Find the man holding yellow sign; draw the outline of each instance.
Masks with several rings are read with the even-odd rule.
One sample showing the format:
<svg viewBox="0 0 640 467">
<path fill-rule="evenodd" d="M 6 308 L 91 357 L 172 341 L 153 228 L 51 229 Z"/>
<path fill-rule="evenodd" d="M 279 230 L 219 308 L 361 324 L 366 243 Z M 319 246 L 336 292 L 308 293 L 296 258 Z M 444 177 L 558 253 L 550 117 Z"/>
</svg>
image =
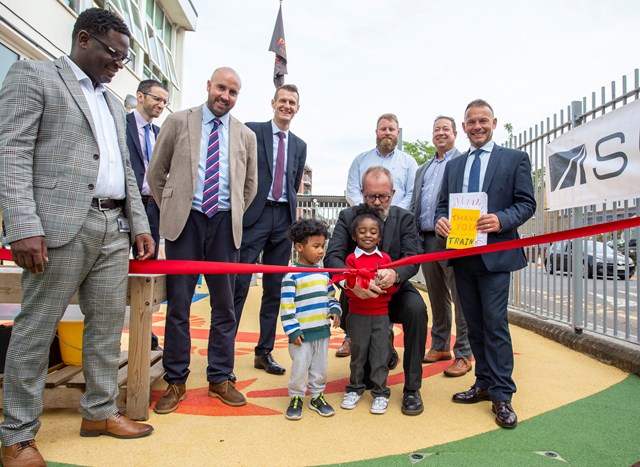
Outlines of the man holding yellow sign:
<svg viewBox="0 0 640 467">
<path fill-rule="evenodd" d="M 527 153 L 498 146 L 491 140 L 497 121 L 490 106 L 485 100 L 474 100 L 466 107 L 463 128 L 471 144 L 469 152 L 450 161 L 446 166 L 435 216 L 435 232 L 442 237 L 449 237 L 457 226 L 463 235 L 458 234 L 456 242 L 465 244 L 456 246 L 471 247 L 471 237 L 477 240 L 473 232 L 473 221 L 470 217 L 471 213 L 457 210 L 470 208 L 453 204 L 458 197 L 466 198 L 473 206 L 477 235 L 486 235 L 486 243 L 490 244 L 519 238 L 517 228 L 523 224 L 534 214 L 536 206 L 531 175 L 531 164 Z M 452 400 L 458 403 L 474 403 L 491 400 L 496 423 L 503 428 L 516 428 L 517 417 L 511 405 L 511 396 L 517 390 L 512 378 L 513 366 L 513 353 L 508 323 L 507 307 L 511 272 L 525 267 L 527 262 L 522 248 L 503 251 L 469 256 L 448 261 L 454 270 L 456 286 L 469 332 L 469 338 L 476 361 L 475 369 L 476 381 L 470 390 L 454 394 Z M 481 196 L 475 192 L 484 192 L 486 210 L 483 214 Z"/>
</svg>

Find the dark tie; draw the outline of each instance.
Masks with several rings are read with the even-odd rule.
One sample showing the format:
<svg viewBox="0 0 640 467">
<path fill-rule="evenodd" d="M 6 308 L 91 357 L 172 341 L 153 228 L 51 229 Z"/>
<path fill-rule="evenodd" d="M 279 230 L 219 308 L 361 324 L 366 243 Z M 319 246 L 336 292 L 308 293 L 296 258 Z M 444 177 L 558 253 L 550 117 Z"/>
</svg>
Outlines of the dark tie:
<svg viewBox="0 0 640 467">
<path fill-rule="evenodd" d="M 480 155 L 484 151 L 481 149 L 477 149 L 470 154 L 475 155 L 474 159 L 472 163 L 469 175 L 468 186 L 468 192 L 480 192 L 480 172 L 481 166 Z"/>
<path fill-rule="evenodd" d="M 218 128 L 221 122 L 218 118 L 214 118 L 213 125 L 210 135 L 207 153 L 205 176 L 202 205 L 202 211 L 210 218 L 214 216 L 218 209 L 219 172 L 219 139 Z"/>
<path fill-rule="evenodd" d="M 279 139 L 276 163 L 273 186 L 272 194 L 275 201 L 278 201 L 281 197 L 283 193 L 284 171 L 285 149 L 285 133 L 281 131 L 277 133 Z"/>
<path fill-rule="evenodd" d="M 150 124 L 146 124 L 144 127 L 145 133 L 145 149 L 146 161 L 149 162 L 151 157 L 152 149 L 152 147 L 150 139 Z"/>
</svg>

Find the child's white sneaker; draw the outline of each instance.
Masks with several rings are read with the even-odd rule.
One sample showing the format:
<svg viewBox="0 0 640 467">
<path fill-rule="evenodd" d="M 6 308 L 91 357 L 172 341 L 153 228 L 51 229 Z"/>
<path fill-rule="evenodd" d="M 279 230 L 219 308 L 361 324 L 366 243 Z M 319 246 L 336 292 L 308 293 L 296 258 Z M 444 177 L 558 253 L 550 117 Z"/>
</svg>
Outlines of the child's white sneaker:
<svg viewBox="0 0 640 467">
<path fill-rule="evenodd" d="M 350 410 L 355 408 L 357 404 L 361 397 L 361 395 L 355 392 L 348 392 L 344 394 L 343 400 L 340 406 L 344 409 Z"/>
<path fill-rule="evenodd" d="M 382 414 L 386 413 L 389 401 L 388 398 L 380 396 L 381 397 L 376 397 L 373 402 L 370 410 L 372 414 Z"/>
</svg>

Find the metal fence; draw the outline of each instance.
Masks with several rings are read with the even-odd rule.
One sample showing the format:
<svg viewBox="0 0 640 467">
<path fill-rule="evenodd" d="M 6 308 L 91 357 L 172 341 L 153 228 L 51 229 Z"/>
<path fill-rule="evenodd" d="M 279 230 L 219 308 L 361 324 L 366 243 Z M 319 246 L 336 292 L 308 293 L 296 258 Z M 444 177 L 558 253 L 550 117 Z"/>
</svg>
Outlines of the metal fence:
<svg viewBox="0 0 640 467">
<path fill-rule="evenodd" d="M 566 324 L 579 333 L 585 330 L 623 340 L 636 345 L 640 344 L 640 308 L 638 299 L 639 277 L 637 270 L 638 260 L 635 248 L 640 238 L 640 229 L 635 228 L 556 244 L 542 244 L 525 248 L 530 262 L 528 267 L 513 274 L 510 293 L 510 307 L 546 320 L 554 320 Z M 521 236 L 526 237 L 640 215 L 640 198 L 627 201 L 586 206 L 578 209 L 551 211 L 546 209 L 544 178 L 546 144 L 576 126 L 640 98 L 640 73 L 635 69 L 632 87 L 627 76 L 578 101 L 574 101 L 563 110 L 518 135 L 513 135 L 506 144 L 528 152 L 531 158 L 534 184 L 538 206 L 535 216 L 520 229 Z M 313 217 L 325 220 L 333 230 L 340 211 L 348 206 L 343 196 L 326 196 L 298 195 L 298 217 Z M 614 251 L 629 259 L 619 264 Z"/>
<path fill-rule="evenodd" d="M 640 237 L 640 228 L 620 231 L 553 245 L 543 244 L 525 249 L 531 263 L 527 268 L 515 273 L 511 284 L 510 305 L 515 309 L 546 319 L 555 320 L 569 325 L 578 333 L 586 330 L 623 340 L 635 344 L 640 344 L 638 288 L 637 255 L 635 249 Z M 535 216 L 520 231 L 522 236 L 531 236 L 640 215 L 640 198 L 627 201 L 586 206 L 582 208 L 554 211 L 546 210 L 544 182 L 546 144 L 580 124 L 585 123 L 639 98 L 640 94 L 639 70 L 635 69 L 632 87 L 627 76 L 578 101 L 574 101 L 565 109 L 523 132 L 511 137 L 507 145 L 527 151 L 531 158 L 538 208 Z M 625 258 L 615 256 L 611 250 L 616 251 Z M 598 277 L 601 269 L 603 277 Z"/>
</svg>

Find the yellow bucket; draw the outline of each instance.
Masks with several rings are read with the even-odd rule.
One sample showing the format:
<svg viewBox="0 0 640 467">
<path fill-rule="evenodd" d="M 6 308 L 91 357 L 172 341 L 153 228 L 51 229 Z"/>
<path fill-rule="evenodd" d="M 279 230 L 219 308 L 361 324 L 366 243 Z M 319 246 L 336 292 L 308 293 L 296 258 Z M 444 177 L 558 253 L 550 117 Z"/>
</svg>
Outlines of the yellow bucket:
<svg viewBox="0 0 640 467">
<path fill-rule="evenodd" d="M 84 325 L 84 322 L 66 321 L 60 321 L 58 327 L 58 334 L 61 356 L 64 363 L 68 365 L 81 366 L 82 364 L 82 341 Z"/>
</svg>

